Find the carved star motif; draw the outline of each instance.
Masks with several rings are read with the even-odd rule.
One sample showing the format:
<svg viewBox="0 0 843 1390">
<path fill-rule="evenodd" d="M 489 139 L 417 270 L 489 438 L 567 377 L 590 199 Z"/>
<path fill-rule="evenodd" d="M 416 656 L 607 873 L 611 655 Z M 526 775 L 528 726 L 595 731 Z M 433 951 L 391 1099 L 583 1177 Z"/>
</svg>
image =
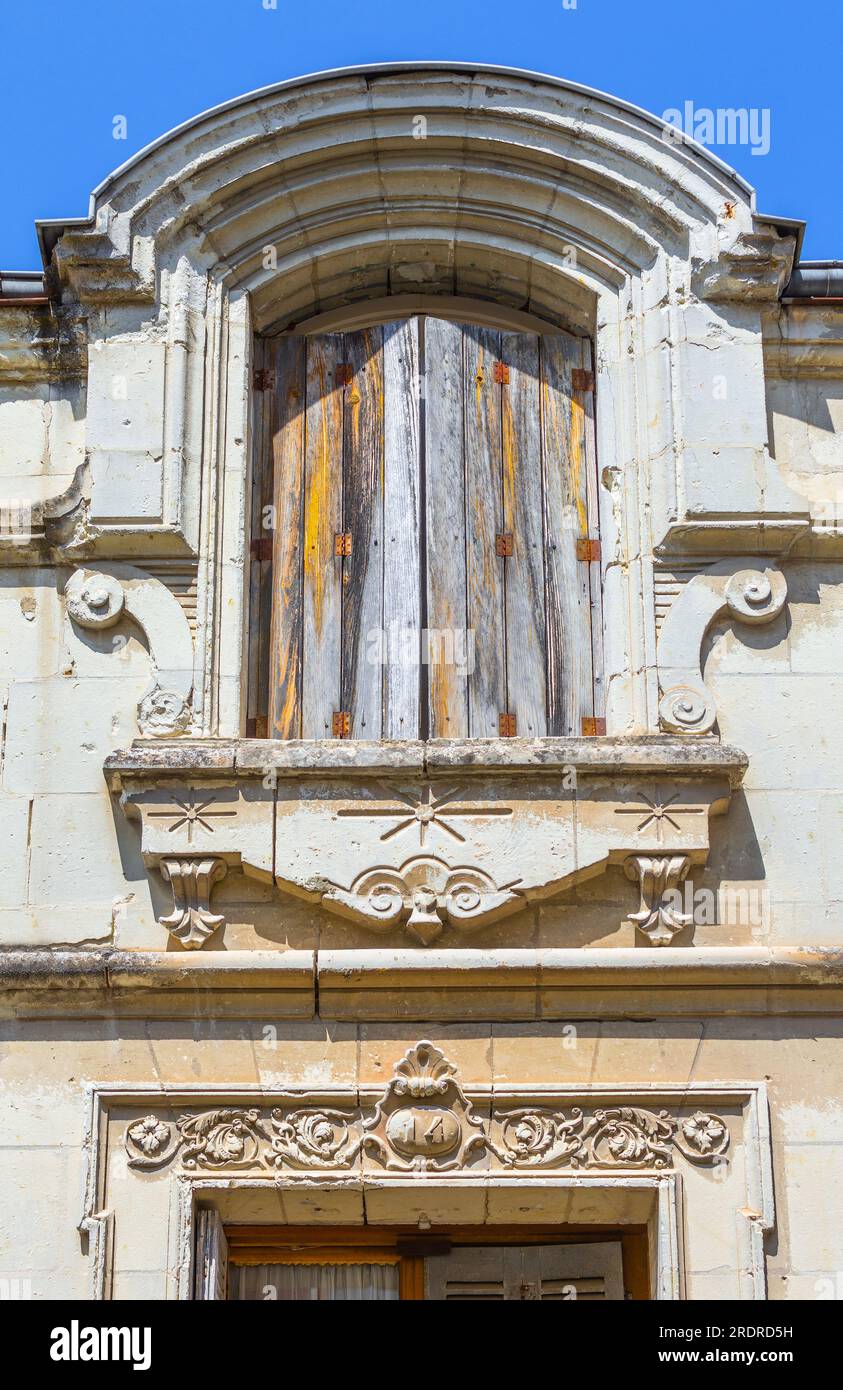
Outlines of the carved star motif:
<svg viewBox="0 0 843 1390">
<path fill-rule="evenodd" d="M 449 821 L 462 817 L 508 816 L 512 814 L 511 808 L 495 806 L 481 808 L 474 806 L 454 804 L 463 791 L 461 787 L 452 788 L 443 794 L 435 795 L 432 785 L 428 784 L 418 796 L 388 788 L 389 794 L 400 804 L 381 808 L 373 807 L 343 808 L 337 813 L 341 816 L 394 819 L 396 823 L 380 835 L 382 843 L 417 827 L 419 834 L 419 846 L 424 847 L 429 830 L 436 827 L 460 843 L 465 843 L 465 836 Z"/>
<path fill-rule="evenodd" d="M 682 827 L 674 816 L 703 814 L 703 807 L 675 807 L 672 815 L 669 810 L 678 799 L 680 792 L 676 792 L 666 800 L 662 799 L 657 788 L 653 800 L 641 793 L 643 805 L 615 808 L 615 813 L 622 815 L 635 815 L 639 817 L 639 824 L 635 827 L 638 832 L 648 829 L 651 825 L 655 825 L 658 844 L 664 844 L 665 822 L 679 832 Z"/>
<path fill-rule="evenodd" d="M 193 828 L 197 825 L 207 832 L 213 833 L 214 827 L 211 823 L 211 818 L 228 817 L 236 815 L 235 809 L 209 809 L 213 804 L 215 797 L 208 797 L 205 801 L 196 802 L 194 793 L 191 789 L 186 802 L 174 797 L 175 803 L 172 807 L 149 811 L 150 817 L 163 818 L 171 818 L 173 823 L 166 827 L 171 834 L 186 824 L 188 844 L 192 843 Z"/>
</svg>

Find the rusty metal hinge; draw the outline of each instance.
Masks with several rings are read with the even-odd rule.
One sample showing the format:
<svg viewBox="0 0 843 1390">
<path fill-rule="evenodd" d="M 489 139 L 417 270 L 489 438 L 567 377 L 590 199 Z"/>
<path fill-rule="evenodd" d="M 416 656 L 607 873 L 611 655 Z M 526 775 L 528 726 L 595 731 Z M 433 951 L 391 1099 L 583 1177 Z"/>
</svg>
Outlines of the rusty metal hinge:
<svg viewBox="0 0 843 1390">
<path fill-rule="evenodd" d="M 253 376 L 253 386 L 256 391 L 262 391 L 274 389 L 275 385 L 275 373 L 274 369 L 268 368 L 255 369 Z"/>
<path fill-rule="evenodd" d="M 333 713 L 331 726 L 332 732 L 332 736 L 338 738 L 345 738 L 349 736 L 350 728 L 350 714 L 346 711 L 338 711 Z"/>
<path fill-rule="evenodd" d="M 586 538 L 578 538 L 576 541 L 576 557 L 578 561 L 591 562 L 600 561 L 601 557 L 601 544 L 598 539 Z"/>
<path fill-rule="evenodd" d="M 257 538 L 250 541 L 250 554 L 253 559 L 260 561 L 272 560 L 272 538 Z"/>
<path fill-rule="evenodd" d="M 576 368 L 572 370 L 572 390 L 580 392 L 593 392 L 595 383 L 594 375 L 591 371 L 584 369 Z"/>
<path fill-rule="evenodd" d="M 495 552 L 498 557 L 511 557 L 514 553 L 514 541 L 512 533 L 497 533 L 495 539 Z"/>
<path fill-rule="evenodd" d="M 495 383 L 502 384 L 509 384 L 509 366 L 499 362 L 495 362 L 493 369 L 493 379 Z"/>
<path fill-rule="evenodd" d="M 516 736 L 516 715 L 511 713 L 504 712 L 499 714 L 499 736 L 505 738 Z"/>
<path fill-rule="evenodd" d="M 582 736 L 590 737 L 606 735 L 606 722 L 605 718 L 590 717 L 583 717 L 581 723 L 581 728 Z"/>
<path fill-rule="evenodd" d="M 352 553 L 352 533 L 348 532 L 334 534 L 334 552 L 335 556 L 350 556 Z"/>
<path fill-rule="evenodd" d="M 335 369 L 335 382 L 337 386 L 347 386 L 351 384 L 353 377 L 353 369 L 351 363 L 338 363 Z"/>
</svg>

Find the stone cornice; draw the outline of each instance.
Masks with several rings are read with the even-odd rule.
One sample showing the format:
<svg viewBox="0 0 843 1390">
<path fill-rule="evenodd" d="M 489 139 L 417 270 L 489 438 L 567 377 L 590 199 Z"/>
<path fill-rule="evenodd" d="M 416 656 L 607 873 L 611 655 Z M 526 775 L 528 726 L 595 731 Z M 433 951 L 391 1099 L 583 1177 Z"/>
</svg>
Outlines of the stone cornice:
<svg viewBox="0 0 843 1390">
<path fill-rule="evenodd" d="M 242 739 L 146 739 L 136 741 L 128 750 L 112 753 L 103 764 L 109 787 L 116 792 L 142 779 L 163 777 L 220 778 L 227 774 L 245 778 L 263 778 L 269 769 L 278 776 L 375 775 L 459 770 L 463 774 L 504 770 L 508 773 L 564 770 L 572 767 L 595 775 L 644 776 L 677 774 L 726 777 L 734 789 L 741 784 L 749 760 L 742 751 L 711 738 L 661 734 L 630 737 L 458 740 L 388 742 L 343 740 L 285 741 Z"/>
<path fill-rule="evenodd" d="M 843 949 L 768 948 L 759 946 L 685 949 L 667 946 L 656 953 L 638 949 L 383 950 L 247 951 L 182 953 L 80 950 L 76 951 L 21 950 L 0 952 L 0 1015 L 23 1017 L 188 1017 L 372 1019 L 467 1019 L 542 1021 L 578 1018 L 843 1014 Z"/>
</svg>

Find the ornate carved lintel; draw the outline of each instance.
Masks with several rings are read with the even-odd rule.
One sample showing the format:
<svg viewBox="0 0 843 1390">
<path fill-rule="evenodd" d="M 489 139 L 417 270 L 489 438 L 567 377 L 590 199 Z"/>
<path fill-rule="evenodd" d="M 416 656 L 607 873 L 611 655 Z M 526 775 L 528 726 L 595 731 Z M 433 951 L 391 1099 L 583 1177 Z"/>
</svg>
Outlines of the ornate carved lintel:
<svg viewBox="0 0 843 1390">
<path fill-rule="evenodd" d="M 228 867 L 223 859 L 209 856 L 192 858 L 162 858 L 159 867 L 163 878 L 170 883 L 173 891 L 174 909 L 172 913 L 159 919 L 172 936 L 188 949 L 199 948 L 217 928 L 224 923 L 224 915 L 210 912 L 210 898 L 213 885 L 224 877 Z"/>
<path fill-rule="evenodd" d="M 683 882 L 690 866 L 690 859 L 687 855 L 632 856 L 625 862 L 624 870 L 628 879 L 638 882 L 640 890 L 640 909 L 628 917 L 648 938 L 651 944 L 658 946 L 669 945 L 680 930 L 691 923 L 692 917 L 677 910 L 679 884 Z"/>
<path fill-rule="evenodd" d="M 123 1137 L 130 1167 L 150 1171 L 161 1169 L 178 1158 L 184 1170 L 222 1172 L 249 1169 L 278 1177 L 284 1170 L 346 1177 L 351 1170 L 371 1169 L 409 1174 L 470 1173 L 495 1162 L 507 1170 L 664 1170 L 674 1167 L 677 1153 L 694 1165 L 724 1162 L 731 1138 L 728 1121 L 704 1108 L 685 1114 L 652 1108 L 643 1097 L 589 1099 L 587 1092 L 552 1103 L 510 1106 L 481 1114 L 464 1092 L 455 1067 L 431 1042 L 422 1039 L 401 1058 L 376 1105 L 361 1105 L 352 1093 L 342 1110 L 267 1098 L 253 1105 L 241 1103 L 189 1111 L 166 1119 L 153 1112 L 130 1122 Z"/>
</svg>

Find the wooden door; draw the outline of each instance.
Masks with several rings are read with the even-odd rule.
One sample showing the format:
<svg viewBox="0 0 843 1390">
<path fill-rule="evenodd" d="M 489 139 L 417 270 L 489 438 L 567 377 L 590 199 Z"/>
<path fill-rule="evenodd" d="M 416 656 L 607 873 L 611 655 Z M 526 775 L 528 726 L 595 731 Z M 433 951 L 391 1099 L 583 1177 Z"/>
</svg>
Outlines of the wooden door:
<svg viewBox="0 0 843 1390">
<path fill-rule="evenodd" d="M 263 344 L 257 447 L 271 450 L 272 465 L 256 484 L 252 526 L 271 489 L 271 578 L 264 544 L 253 557 L 253 594 L 263 615 L 271 585 L 267 731 L 270 737 L 387 739 L 565 735 L 593 732 L 601 710 L 599 645 L 600 562 L 596 542 L 596 483 L 589 342 L 566 334 L 540 335 L 494 331 L 427 317 L 344 334 L 281 338 Z"/>
</svg>

